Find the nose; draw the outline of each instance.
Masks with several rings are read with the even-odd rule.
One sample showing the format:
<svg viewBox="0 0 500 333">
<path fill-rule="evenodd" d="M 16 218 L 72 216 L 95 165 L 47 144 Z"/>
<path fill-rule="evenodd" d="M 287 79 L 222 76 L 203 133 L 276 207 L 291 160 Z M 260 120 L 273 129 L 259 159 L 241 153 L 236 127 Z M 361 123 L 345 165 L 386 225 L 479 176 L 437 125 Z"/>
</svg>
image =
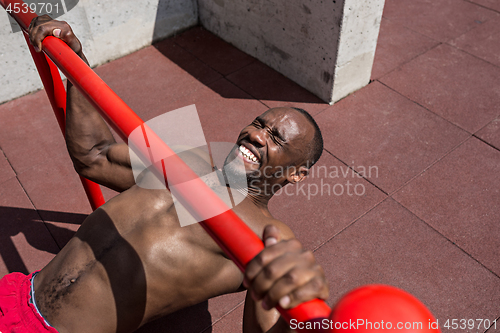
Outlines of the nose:
<svg viewBox="0 0 500 333">
<path fill-rule="evenodd" d="M 264 146 L 266 141 L 267 131 L 264 129 L 255 129 L 249 132 L 249 139 L 251 143 L 257 146 L 262 147 Z"/>
</svg>

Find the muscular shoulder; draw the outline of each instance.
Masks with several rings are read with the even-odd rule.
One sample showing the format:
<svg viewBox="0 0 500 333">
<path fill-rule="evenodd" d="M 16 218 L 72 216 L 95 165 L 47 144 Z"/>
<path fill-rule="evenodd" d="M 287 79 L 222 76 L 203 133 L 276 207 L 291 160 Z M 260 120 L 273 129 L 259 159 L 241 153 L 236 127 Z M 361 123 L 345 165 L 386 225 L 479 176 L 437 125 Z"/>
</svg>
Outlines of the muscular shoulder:
<svg viewBox="0 0 500 333">
<path fill-rule="evenodd" d="M 280 232 L 281 239 L 284 240 L 295 238 L 295 236 L 292 230 L 284 223 L 276 219 L 273 219 L 266 224 L 263 228 L 268 225 L 271 224 L 277 227 Z M 258 236 L 262 238 L 262 234 Z"/>
<path fill-rule="evenodd" d="M 200 148 L 193 148 L 185 146 L 174 146 L 173 150 L 177 152 L 178 156 L 199 176 L 202 176 L 209 173 L 213 170 L 210 157 L 207 151 Z"/>
<path fill-rule="evenodd" d="M 245 221 L 250 228 L 256 233 L 261 240 L 262 240 L 264 229 L 267 227 L 265 226 L 272 225 L 279 229 L 281 239 L 284 240 L 295 238 L 295 236 L 291 229 L 287 225 L 281 221 L 276 219 L 273 217 L 264 217 L 266 218 L 247 219 Z"/>
<path fill-rule="evenodd" d="M 212 171 L 212 167 L 210 158 L 207 152 L 199 148 L 192 148 L 184 146 L 174 146 L 172 148 L 183 161 L 186 165 L 190 167 L 198 177 L 202 177 L 211 173 Z M 146 168 L 143 166 L 137 168 L 135 171 L 136 177 L 135 181 L 138 186 L 145 189 L 164 189 L 165 185 L 163 179 L 158 179 L 156 175 L 152 171 L 154 170 L 150 167 Z M 165 161 L 167 163 L 171 162 L 167 158 Z"/>
</svg>

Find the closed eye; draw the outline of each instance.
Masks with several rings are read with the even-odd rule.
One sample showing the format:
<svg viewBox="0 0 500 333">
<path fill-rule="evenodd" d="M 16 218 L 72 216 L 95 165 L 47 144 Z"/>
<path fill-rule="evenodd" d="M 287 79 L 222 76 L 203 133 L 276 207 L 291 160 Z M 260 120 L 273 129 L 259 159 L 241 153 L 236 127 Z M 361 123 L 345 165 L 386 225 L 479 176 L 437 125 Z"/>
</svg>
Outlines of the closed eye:
<svg viewBox="0 0 500 333">
<path fill-rule="evenodd" d="M 281 148 L 282 146 L 283 148 L 283 143 L 285 142 L 282 138 L 278 131 L 274 129 L 269 129 L 268 131 L 272 141 L 278 146 Z"/>
<path fill-rule="evenodd" d="M 272 132 L 273 136 L 277 138 L 278 139 L 280 140 L 278 141 L 285 142 L 284 138 L 281 136 L 280 132 L 276 129 L 272 129 Z"/>
<path fill-rule="evenodd" d="M 274 128 L 267 128 L 267 130 L 271 138 L 275 144 L 282 146 L 283 145 L 281 144 L 286 142 L 278 130 Z M 256 118 L 252 123 L 251 125 L 258 129 L 266 127 L 264 122 L 260 119 Z"/>
<path fill-rule="evenodd" d="M 263 126 L 261 122 L 257 119 L 256 119 L 252 122 L 251 126 L 252 125 L 257 128 L 263 128 Z"/>
</svg>

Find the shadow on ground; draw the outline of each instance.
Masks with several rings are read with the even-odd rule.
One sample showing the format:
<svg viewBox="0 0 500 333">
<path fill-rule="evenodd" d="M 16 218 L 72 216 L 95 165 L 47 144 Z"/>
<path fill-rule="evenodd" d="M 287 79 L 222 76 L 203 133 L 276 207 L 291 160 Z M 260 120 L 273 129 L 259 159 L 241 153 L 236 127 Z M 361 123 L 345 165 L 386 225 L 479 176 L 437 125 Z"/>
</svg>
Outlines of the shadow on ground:
<svg viewBox="0 0 500 333">
<path fill-rule="evenodd" d="M 180 310 L 165 317 L 163 317 L 147 324 L 135 332 L 140 333 L 158 333 L 163 332 L 190 333 L 198 332 L 211 333 L 212 331 L 212 320 L 210 312 L 208 310 L 208 301 L 204 301 L 196 305 Z"/>
<path fill-rule="evenodd" d="M 41 237 L 43 234 L 48 235 L 46 226 L 41 217 L 44 216 L 44 221 L 49 221 L 72 224 L 78 223 L 79 224 L 85 219 L 87 215 L 61 212 L 47 211 L 36 211 L 32 209 L 9 207 L 0 206 L 0 255 L 4 262 L 9 272 L 21 272 L 25 274 L 29 274 L 28 270 L 21 257 L 17 248 L 12 239 L 15 235 L 22 234 L 30 246 L 38 250 L 54 254 L 58 253 L 60 249 L 54 241 L 48 241 L 47 237 Z M 66 239 L 69 239 L 74 236 L 75 232 L 68 229 L 59 227 L 55 225 L 51 225 L 50 229 Z"/>
<path fill-rule="evenodd" d="M 187 30 L 172 38 L 167 38 L 152 45 L 163 55 L 196 79 L 224 98 L 251 99 L 257 99 L 263 101 L 278 101 L 282 103 L 290 102 L 295 103 L 320 104 L 325 108 L 328 104 L 273 69 L 221 39 L 199 25 Z M 226 79 L 249 95 L 242 98 L 241 94 L 235 95 L 227 90 L 211 84 L 221 78 Z"/>
<path fill-rule="evenodd" d="M 26 274 L 30 274 L 12 238 L 17 235 L 22 234 L 30 246 L 38 250 L 54 254 L 58 253 L 60 249 L 54 241 L 48 241 L 47 237 L 40 236 L 57 234 L 59 242 L 63 242 L 62 246 L 75 235 L 75 231 L 62 227 L 57 226 L 51 223 L 49 229 L 52 234 L 47 234 L 47 225 L 42 221 L 47 221 L 68 224 L 81 224 L 88 215 L 71 213 L 10 207 L 0 206 L 0 257 L 4 262 L 9 272 L 20 272 Z M 137 331 L 142 333 L 165 332 L 184 332 L 188 333 L 197 332 L 211 332 L 212 319 L 208 307 L 208 300 L 201 303 L 174 313 L 168 316 L 159 319 L 146 325 Z M 103 223 L 100 228 L 108 227 L 107 234 L 114 234 L 118 232 L 113 227 L 108 218 L 104 216 L 100 219 Z M 146 301 L 144 297 L 138 312 L 144 314 Z M 130 249 L 131 254 L 129 257 L 139 260 L 137 256 L 132 256 L 135 251 Z M 124 302 L 121 301 L 116 303 L 119 310 Z M 119 313 L 126 314 L 128 310 L 122 308 Z M 114 290 L 115 295 L 123 293 L 118 290 Z M 143 267 L 136 262 L 133 267 Z M 134 324 L 137 325 L 139 319 L 135 318 Z M 121 275 L 113 277 L 117 279 L 122 279 Z M 108 270 L 109 275 L 113 275 L 112 270 Z M 141 290 L 145 296 L 145 290 Z"/>
</svg>

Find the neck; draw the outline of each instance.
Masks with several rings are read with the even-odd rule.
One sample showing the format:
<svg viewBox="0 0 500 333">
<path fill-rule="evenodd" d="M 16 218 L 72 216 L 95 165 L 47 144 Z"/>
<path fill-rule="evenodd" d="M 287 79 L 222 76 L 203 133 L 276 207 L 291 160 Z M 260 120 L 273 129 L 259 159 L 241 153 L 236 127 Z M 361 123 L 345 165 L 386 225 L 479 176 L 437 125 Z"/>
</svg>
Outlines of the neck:
<svg viewBox="0 0 500 333">
<path fill-rule="evenodd" d="M 247 198 L 251 200 L 259 209 L 263 211 L 268 212 L 268 203 L 272 196 L 266 196 L 261 193 L 260 189 L 256 189 L 251 187 L 248 188 Z"/>
<path fill-rule="evenodd" d="M 243 195 L 248 199 L 260 210 L 266 215 L 270 215 L 268 210 L 268 206 L 269 200 L 273 197 L 274 193 L 281 188 L 287 184 L 270 184 L 266 182 L 249 181 L 248 186 L 243 186 L 239 187 L 233 184 L 230 186 L 224 176 L 224 173 L 219 170 L 217 173 L 220 183 L 235 189 Z"/>
<path fill-rule="evenodd" d="M 277 192 L 287 184 L 269 183 L 265 181 L 258 183 L 254 181 L 249 183 L 247 196 L 258 208 L 268 211 L 268 204 L 270 200 L 274 195 Z"/>
</svg>

